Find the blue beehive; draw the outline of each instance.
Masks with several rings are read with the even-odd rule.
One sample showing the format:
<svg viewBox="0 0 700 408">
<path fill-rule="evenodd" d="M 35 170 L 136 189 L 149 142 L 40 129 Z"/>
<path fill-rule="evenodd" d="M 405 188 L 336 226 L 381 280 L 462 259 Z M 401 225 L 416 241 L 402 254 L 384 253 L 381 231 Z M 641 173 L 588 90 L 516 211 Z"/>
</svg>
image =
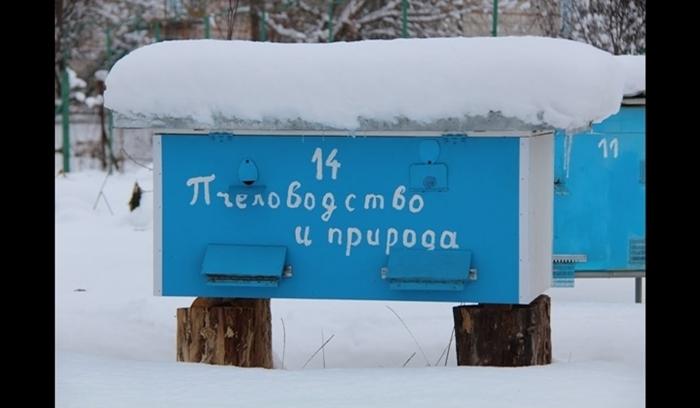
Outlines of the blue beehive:
<svg viewBox="0 0 700 408">
<path fill-rule="evenodd" d="M 107 81 L 106 105 L 117 112 L 116 126 L 154 128 L 155 294 L 173 296 L 422 300 L 491 303 L 528 303 L 551 286 L 552 262 L 553 152 L 555 126 L 583 126 L 614 111 L 622 97 L 621 83 L 604 78 L 616 67 L 610 55 L 586 45 L 563 40 L 526 38 L 494 39 L 461 38 L 300 46 L 214 41 L 160 43 L 138 50 L 116 64 Z M 583 103 L 569 104 L 561 89 L 588 94 Z M 575 81 L 559 73 L 574 68 L 581 74 Z M 252 78 L 266 83 L 262 94 Z M 511 83 L 503 87 L 505 73 Z"/>
<path fill-rule="evenodd" d="M 528 302 L 549 285 L 551 250 L 551 181 L 552 133 L 526 131 L 517 136 L 494 137 L 471 134 L 449 135 L 429 131 L 420 136 L 406 132 L 364 132 L 351 138 L 347 133 L 271 131 L 259 132 L 195 133 L 191 131 L 161 133 L 155 137 L 156 261 L 156 292 L 163 295 L 365 299 L 437 300 L 512 303 Z"/>
<path fill-rule="evenodd" d="M 645 97 L 626 98 L 619 113 L 594 126 L 592 131 L 568 138 L 560 131 L 556 136 L 555 142 L 554 253 L 554 286 L 573 286 L 574 272 L 607 272 L 612 273 L 645 270 Z"/>
</svg>

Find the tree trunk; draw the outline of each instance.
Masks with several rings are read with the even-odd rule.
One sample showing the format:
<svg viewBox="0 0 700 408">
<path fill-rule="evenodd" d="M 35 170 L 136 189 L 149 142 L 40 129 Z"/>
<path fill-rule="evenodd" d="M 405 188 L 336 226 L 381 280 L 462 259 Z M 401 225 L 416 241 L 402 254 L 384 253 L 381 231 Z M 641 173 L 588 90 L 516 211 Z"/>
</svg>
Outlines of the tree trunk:
<svg viewBox="0 0 700 408">
<path fill-rule="evenodd" d="M 510 367 L 551 364 L 550 298 L 546 295 L 540 295 L 528 305 L 507 305 L 485 304 L 469 306 L 458 306 L 453 308 L 456 345 L 457 364 L 461 366 L 465 365 Z"/>
<path fill-rule="evenodd" d="M 219 365 L 232 365 L 242 367 L 255 367 L 272 368 L 271 322 L 270 299 L 197 298 L 189 308 L 178 308 L 177 313 L 177 361 L 190 362 L 198 362 Z"/>
<path fill-rule="evenodd" d="M 107 169 L 107 157 L 108 140 L 107 133 L 105 129 L 105 115 L 104 104 L 100 104 L 99 109 L 99 113 L 101 129 L 100 140 L 99 158 L 101 163 L 102 171 Z M 99 90 L 100 90 L 100 94 L 103 95 L 104 86 L 97 85 Z M 99 81 L 98 84 L 102 84 Z"/>
<path fill-rule="evenodd" d="M 110 172 L 113 165 L 119 171 L 119 165 L 113 152 L 113 146 L 108 137 L 106 122 L 106 115 L 104 103 L 99 104 L 99 113 L 101 128 L 101 132 L 99 156 L 103 170 L 106 170 L 109 165 Z M 104 100 L 104 94 L 106 87 L 104 82 L 98 79 L 97 84 L 97 90 Z"/>
</svg>

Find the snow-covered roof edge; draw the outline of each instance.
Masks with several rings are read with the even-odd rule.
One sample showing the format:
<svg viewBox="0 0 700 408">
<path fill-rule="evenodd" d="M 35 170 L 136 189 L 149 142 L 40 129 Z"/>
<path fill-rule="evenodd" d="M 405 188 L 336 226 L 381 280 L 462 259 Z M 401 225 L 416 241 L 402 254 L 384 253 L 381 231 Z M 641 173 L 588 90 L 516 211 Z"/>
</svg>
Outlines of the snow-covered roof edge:
<svg viewBox="0 0 700 408">
<path fill-rule="evenodd" d="M 624 89 L 623 93 L 625 97 L 633 97 L 645 94 L 646 89 L 645 72 L 645 56 L 627 55 L 622 55 L 615 57 L 622 67 L 624 71 L 625 78 Z"/>
<path fill-rule="evenodd" d="M 317 122 L 310 122 L 299 118 L 295 120 L 276 120 L 272 119 L 256 121 L 219 117 L 212 122 L 199 122 L 191 118 L 157 118 L 126 116 L 118 113 L 114 113 L 114 126 L 122 128 L 184 129 L 200 129 L 216 131 L 231 131 L 235 132 L 256 131 L 304 131 L 321 132 L 325 131 L 340 132 L 345 132 L 349 135 L 361 132 L 395 132 L 399 134 L 405 132 L 437 132 L 447 134 L 453 133 L 498 132 L 518 131 L 534 133 L 556 129 L 547 123 L 534 125 L 512 117 L 505 117 L 495 111 L 485 116 L 465 116 L 461 118 L 449 118 L 426 122 L 419 122 L 403 117 L 391 122 L 359 118 L 359 126 L 352 129 L 330 126 Z M 583 130 L 589 126 L 585 126 L 575 130 Z"/>
<path fill-rule="evenodd" d="M 118 113 L 116 125 L 120 127 L 227 129 L 328 129 L 354 131 L 374 130 L 499 131 L 553 129 L 578 130 L 618 112 L 622 100 L 624 81 L 622 67 L 610 54 L 586 44 L 560 39 L 533 37 L 492 37 L 383 40 L 325 44 L 291 44 L 205 40 L 175 41 L 159 43 L 138 49 L 117 62 L 107 78 L 106 106 Z"/>
</svg>

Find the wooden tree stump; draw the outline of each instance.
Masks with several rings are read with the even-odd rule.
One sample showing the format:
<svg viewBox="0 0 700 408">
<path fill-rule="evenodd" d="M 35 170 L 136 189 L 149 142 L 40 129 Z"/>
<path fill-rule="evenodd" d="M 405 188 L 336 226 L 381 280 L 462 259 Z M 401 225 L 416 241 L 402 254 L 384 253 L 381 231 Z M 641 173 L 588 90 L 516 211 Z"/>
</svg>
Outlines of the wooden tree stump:
<svg viewBox="0 0 700 408">
<path fill-rule="evenodd" d="M 467 306 L 458 306 L 453 308 L 456 345 L 457 365 L 496 366 L 511 367 L 550 364 L 552 359 L 551 344 L 550 309 L 550 298 L 546 295 L 540 295 L 528 305 L 508 305 L 486 304 Z"/>
<path fill-rule="evenodd" d="M 177 361 L 188 362 L 198 362 L 219 365 L 232 365 L 242 367 L 255 367 L 272 368 L 271 320 L 270 299 L 258 299 L 196 298 L 190 308 L 178 308 L 177 313 Z"/>
</svg>

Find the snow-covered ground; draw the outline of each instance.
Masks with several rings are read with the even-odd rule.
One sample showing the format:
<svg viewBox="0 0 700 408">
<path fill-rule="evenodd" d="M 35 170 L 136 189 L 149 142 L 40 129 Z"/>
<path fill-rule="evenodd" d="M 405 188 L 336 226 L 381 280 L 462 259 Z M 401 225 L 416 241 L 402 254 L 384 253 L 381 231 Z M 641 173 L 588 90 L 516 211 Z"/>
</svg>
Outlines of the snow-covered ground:
<svg viewBox="0 0 700 408">
<path fill-rule="evenodd" d="M 175 310 L 190 304 L 193 298 L 152 297 L 152 195 L 146 191 L 141 207 L 130 214 L 127 205 L 135 181 L 146 190 L 152 190 L 151 171 L 132 165 L 126 173 L 109 176 L 104 185 L 104 198 L 97 199 L 106 174 L 96 171 L 84 171 L 56 177 L 56 402 L 58 407 L 347 407 L 406 407 L 421 406 L 448 407 L 568 407 L 572 408 L 643 407 L 645 400 L 645 313 L 644 306 L 634 303 L 634 284 L 632 279 L 578 280 L 574 289 L 551 289 L 553 365 L 523 368 L 455 367 L 454 342 L 445 365 L 439 358 L 448 344 L 452 329 L 451 303 L 439 303 L 272 300 L 273 344 L 278 370 L 246 369 L 175 362 Z M 387 306 L 398 312 L 418 340 L 420 349 Z M 333 334 L 324 351 L 302 368 L 311 355 Z M 284 343 L 282 321 L 286 332 Z"/>
</svg>

